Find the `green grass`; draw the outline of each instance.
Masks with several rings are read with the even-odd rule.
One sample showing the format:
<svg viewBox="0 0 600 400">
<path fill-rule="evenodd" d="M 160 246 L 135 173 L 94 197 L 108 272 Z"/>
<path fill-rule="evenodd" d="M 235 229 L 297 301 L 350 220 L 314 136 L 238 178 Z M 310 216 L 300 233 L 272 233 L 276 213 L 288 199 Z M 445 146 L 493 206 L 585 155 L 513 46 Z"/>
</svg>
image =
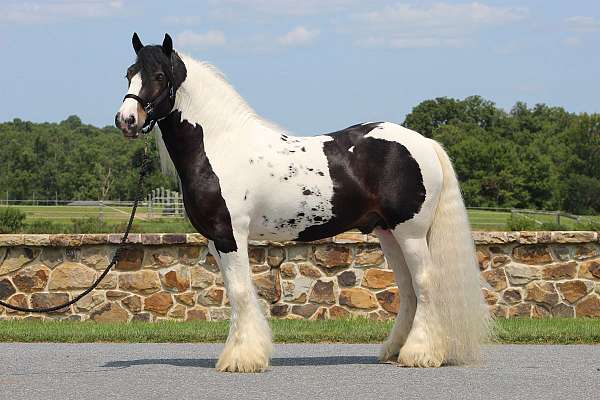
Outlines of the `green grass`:
<svg viewBox="0 0 600 400">
<path fill-rule="evenodd" d="M 600 319 L 574 318 L 550 318 L 546 319 L 518 319 L 498 320 L 494 330 L 497 340 L 502 343 L 529 344 L 600 344 Z"/>
<path fill-rule="evenodd" d="M 0 342 L 61 342 L 80 343 L 91 342 L 176 343 L 204 343 L 225 342 L 229 326 L 227 321 L 211 322 L 201 321 L 187 322 L 131 323 L 127 324 L 60 321 L 49 322 L 16 320 L 18 321 L 0 321 Z M 385 339 L 392 326 L 392 321 L 373 321 L 365 319 L 312 321 L 294 320 L 271 320 L 275 342 L 284 343 L 380 343 Z M 519 319 L 497 321 L 494 328 L 495 340 L 500 343 L 537 344 L 600 344 L 600 319 L 545 319 L 539 320 Z"/>
<path fill-rule="evenodd" d="M 534 214 L 515 214 L 519 217 L 530 221 L 529 226 L 522 230 L 556 230 L 556 228 L 567 230 L 594 230 L 587 227 L 585 223 L 593 222 L 600 225 L 600 216 L 584 216 L 579 224 L 576 220 L 562 216 L 560 219 L 560 226 L 556 226 L 556 218 L 554 215 Z M 473 230 L 482 230 L 487 231 L 498 230 L 502 231 L 507 230 L 511 230 L 508 223 L 511 218 L 511 213 L 507 211 L 496 211 L 469 209 L 468 212 L 469 219 Z"/>
<path fill-rule="evenodd" d="M 18 209 L 27 214 L 27 222 L 43 220 L 51 220 L 58 223 L 70 223 L 73 219 L 96 218 L 102 217 L 106 223 L 115 223 L 127 221 L 131 212 L 132 207 L 124 206 L 107 206 L 103 207 L 97 206 L 77 206 L 57 205 L 58 206 L 47 205 L 49 206 L 21 205 L 16 206 L 12 205 L 9 207 Z M 149 209 L 144 206 L 140 206 L 137 211 L 140 220 L 145 220 L 149 215 Z M 160 216 L 163 208 L 155 206 L 153 209 L 153 220 Z M 6 205 L 0 205 L 0 209 L 6 207 Z"/>
<path fill-rule="evenodd" d="M 104 207 L 102 215 L 105 223 L 99 224 L 100 206 L 23 206 L 10 206 L 18 208 L 27 214 L 26 223 L 23 233 L 106 233 L 123 231 L 131 210 L 131 207 L 118 207 L 114 208 Z M 133 232 L 142 233 L 187 233 L 195 231 L 189 223 L 180 218 L 156 218 L 160 213 L 160 209 L 154 208 L 154 219 L 148 219 L 148 209 L 144 207 L 139 207 Z M 472 228 L 476 230 L 510 230 L 508 222 L 511 217 L 510 212 L 469 209 L 468 213 Z M 529 214 L 519 216 L 529 224 L 517 230 L 554 230 L 558 229 L 575 230 L 591 230 L 584 224 L 577 224 L 575 220 L 565 217 L 561 217 L 561 226 L 555 226 L 555 217 L 551 215 Z M 600 216 L 590 216 L 583 219 L 587 221 L 593 221 L 600 226 Z M 0 205 L 0 209 L 6 206 Z"/>
</svg>

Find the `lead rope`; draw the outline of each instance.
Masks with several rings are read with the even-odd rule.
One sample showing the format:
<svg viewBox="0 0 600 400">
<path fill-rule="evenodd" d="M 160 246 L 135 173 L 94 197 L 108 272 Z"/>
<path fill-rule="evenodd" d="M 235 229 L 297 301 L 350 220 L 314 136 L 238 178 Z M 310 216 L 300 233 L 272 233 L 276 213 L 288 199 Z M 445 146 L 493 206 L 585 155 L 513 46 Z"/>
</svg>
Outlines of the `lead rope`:
<svg viewBox="0 0 600 400">
<path fill-rule="evenodd" d="M 28 308 L 10 304 L 0 301 L 0 305 L 13 310 L 18 311 L 32 313 L 47 313 L 59 310 L 70 306 L 75 303 L 95 289 L 112 268 L 119 260 L 122 251 L 126 243 L 133 224 L 134 219 L 137 208 L 142 195 L 142 188 L 148 161 L 148 136 L 146 136 L 144 146 L 144 154 L 140 170 L 137 189 L 130 217 L 126 229 L 111 261 L 102 273 L 91 286 L 68 302 L 60 305 L 50 307 Z"/>
</svg>

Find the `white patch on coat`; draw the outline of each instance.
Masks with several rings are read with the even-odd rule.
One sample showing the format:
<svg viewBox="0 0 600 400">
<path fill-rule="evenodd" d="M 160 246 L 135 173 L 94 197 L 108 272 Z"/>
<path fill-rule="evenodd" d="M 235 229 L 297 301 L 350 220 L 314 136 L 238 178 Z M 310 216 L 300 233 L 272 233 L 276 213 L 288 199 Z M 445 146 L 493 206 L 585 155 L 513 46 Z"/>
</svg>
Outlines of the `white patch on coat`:
<svg viewBox="0 0 600 400">
<path fill-rule="evenodd" d="M 249 234 L 251 239 L 291 240 L 309 226 L 323 224 L 332 218 L 333 183 L 329 174 L 327 159 L 323 151 L 323 143 L 334 139 L 327 136 L 304 137 L 284 136 L 286 132 L 258 116 L 233 88 L 213 67 L 182 55 L 187 71 L 187 77 L 177 92 L 175 108 L 181 112 L 181 119 L 193 124 L 199 124 L 203 127 L 205 151 L 213 170 L 219 179 L 220 188 L 235 229 L 236 220 L 250 216 Z"/>
<path fill-rule="evenodd" d="M 123 102 L 119 110 L 120 118 L 122 123 L 133 115 L 137 124 L 139 120 L 138 111 L 138 107 L 139 103 L 135 100 L 130 98 L 126 98 Z M 139 72 L 131 79 L 127 94 L 132 94 L 138 96 L 142 88 L 142 82 L 141 73 Z"/>
<path fill-rule="evenodd" d="M 348 150 L 349 152 L 353 152 L 354 148 L 354 146 L 351 146 Z"/>
</svg>

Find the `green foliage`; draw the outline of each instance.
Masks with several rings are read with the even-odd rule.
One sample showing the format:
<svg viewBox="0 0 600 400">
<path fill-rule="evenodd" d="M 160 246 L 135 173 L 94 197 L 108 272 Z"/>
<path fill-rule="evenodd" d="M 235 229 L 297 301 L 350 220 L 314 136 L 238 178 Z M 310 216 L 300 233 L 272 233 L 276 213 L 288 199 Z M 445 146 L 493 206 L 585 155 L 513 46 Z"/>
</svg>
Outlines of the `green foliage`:
<svg viewBox="0 0 600 400">
<path fill-rule="evenodd" d="M 29 223 L 22 229 L 24 233 L 33 234 L 38 234 L 61 233 L 68 233 L 71 231 L 65 227 L 65 224 L 58 223 L 48 219 L 43 220 L 35 220 Z"/>
<path fill-rule="evenodd" d="M 467 205 L 474 207 L 501 207 L 563 210 L 579 214 L 598 214 L 600 210 L 600 114 L 572 114 L 559 107 L 551 107 L 541 104 L 529 108 L 525 103 L 517 103 L 509 113 L 498 108 L 491 102 L 475 95 L 462 100 L 443 98 L 425 101 L 415 107 L 406 118 L 404 125 L 438 141 L 443 144 L 454 162 Z M 515 228 L 527 223 L 520 221 L 509 221 Z"/>
<path fill-rule="evenodd" d="M 0 233 L 14 233 L 22 229 L 26 217 L 25 213 L 18 209 L 13 207 L 5 207 L 0 209 Z"/>
<path fill-rule="evenodd" d="M 540 225 L 539 230 L 546 231 L 562 231 L 569 230 L 569 228 L 565 225 L 554 222 L 544 222 Z"/>
<path fill-rule="evenodd" d="M 577 224 L 576 225 L 576 229 L 574 230 L 589 231 L 600 231 L 600 222 L 591 220 L 587 220 L 589 221 L 583 221 Z"/>
<path fill-rule="evenodd" d="M 511 231 L 526 231 L 541 230 L 540 224 L 538 224 L 535 220 L 520 215 L 516 215 L 512 214 L 508 219 L 506 225 L 507 229 Z"/>
<path fill-rule="evenodd" d="M 59 123 L 34 123 L 15 119 L 11 122 L 0 124 L 0 184 L 2 199 L 8 194 L 9 199 L 31 199 L 98 200 L 132 200 L 135 194 L 138 174 L 143 152 L 143 140 L 128 140 L 114 127 L 99 128 L 89 125 L 84 125 L 78 117 L 72 116 Z M 145 184 L 146 191 L 161 186 L 171 189 L 176 189 L 176 182 L 162 175 L 154 138 L 150 138 L 151 157 L 149 171 Z"/>
<path fill-rule="evenodd" d="M 107 223 L 93 217 L 87 218 L 73 219 L 69 222 L 59 222 L 48 219 L 40 220 L 34 220 L 23 224 L 20 228 L 13 231 L 16 232 L 33 234 L 84 233 L 107 233 L 124 232 L 127 226 L 127 222 L 113 223 Z M 132 228 L 132 232 L 137 233 L 192 233 L 196 232 L 189 222 L 182 219 L 175 219 L 167 220 L 157 219 L 159 220 L 145 221 L 136 220 Z"/>
</svg>

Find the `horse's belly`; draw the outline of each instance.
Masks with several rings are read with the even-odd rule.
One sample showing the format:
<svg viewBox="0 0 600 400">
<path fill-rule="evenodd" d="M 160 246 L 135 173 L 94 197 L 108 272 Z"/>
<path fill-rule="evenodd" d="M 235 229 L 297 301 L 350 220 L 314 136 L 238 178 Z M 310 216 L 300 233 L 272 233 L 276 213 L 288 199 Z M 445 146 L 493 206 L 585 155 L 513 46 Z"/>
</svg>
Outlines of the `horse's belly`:
<svg viewBox="0 0 600 400">
<path fill-rule="evenodd" d="M 251 239 L 274 240 L 293 240 L 298 238 L 299 234 L 311 226 L 322 224 L 330 220 L 333 216 L 331 199 L 333 195 L 333 184 L 328 170 L 316 167 L 315 163 L 306 165 L 302 162 L 293 163 L 293 170 L 287 168 L 287 172 L 279 174 L 279 179 L 269 176 L 267 180 L 268 184 L 263 186 L 254 205 L 254 210 L 250 224 L 250 235 Z"/>
</svg>

